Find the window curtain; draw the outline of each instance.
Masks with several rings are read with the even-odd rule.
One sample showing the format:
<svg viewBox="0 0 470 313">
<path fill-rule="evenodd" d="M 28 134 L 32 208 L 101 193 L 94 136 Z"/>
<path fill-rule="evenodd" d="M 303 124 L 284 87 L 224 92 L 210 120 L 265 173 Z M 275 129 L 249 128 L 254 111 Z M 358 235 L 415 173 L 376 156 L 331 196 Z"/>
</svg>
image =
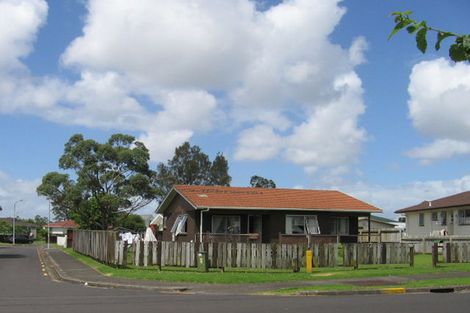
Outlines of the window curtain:
<svg viewBox="0 0 470 313">
<path fill-rule="evenodd" d="M 181 233 L 185 232 L 186 230 L 186 226 L 185 228 L 188 215 L 182 215 L 180 219 L 175 232 L 175 236 L 177 236 Z"/>
<path fill-rule="evenodd" d="M 292 226 L 293 222 L 292 221 L 293 217 L 291 216 L 286 216 L 286 234 L 292 234 Z"/>
<path fill-rule="evenodd" d="M 215 233 L 225 233 L 225 220 L 223 216 L 219 216 L 216 215 L 212 216 L 212 232 Z"/>
<path fill-rule="evenodd" d="M 227 225 L 226 229 L 227 233 L 235 234 L 239 234 L 240 232 L 240 217 L 238 216 L 227 216 Z"/>
<path fill-rule="evenodd" d="M 180 221 L 182 217 L 182 215 L 179 215 L 176 219 L 171 229 L 171 233 L 175 234 L 179 225 Z"/>
<path fill-rule="evenodd" d="M 305 216 L 305 223 L 306 229 L 308 234 L 320 234 L 320 230 L 318 222 L 317 216 Z"/>
<path fill-rule="evenodd" d="M 443 226 L 445 226 L 447 223 L 447 215 L 445 211 L 441 211 L 440 213 L 440 217 L 439 224 Z"/>
<path fill-rule="evenodd" d="M 231 216 L 213 215 L 212 218 L 212 233 L 223 234 L 240 234 L 241 229 L 240 224 L 240 216 Z"/>
</svg>

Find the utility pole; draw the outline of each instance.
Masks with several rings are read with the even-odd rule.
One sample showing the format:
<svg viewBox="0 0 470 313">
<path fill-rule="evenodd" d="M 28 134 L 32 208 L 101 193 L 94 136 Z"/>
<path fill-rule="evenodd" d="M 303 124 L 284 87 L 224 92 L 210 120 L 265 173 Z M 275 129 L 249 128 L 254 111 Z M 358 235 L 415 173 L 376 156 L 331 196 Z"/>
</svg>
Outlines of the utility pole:
<svg viewBox="0 0 470 313">
<path fill-rule="evenodd" d="M 15 245 L 16 237 L 16 207 L 17 203 L 24 201 L 21 199 L 19 200 L 18 200 L 14 203 L 13 218 L 12 224 L 13 228 L 13 233 L 12 244 Z"/>
<path fill-rule="evenodd" d="M 47 234 L 47 249 L 51 248 L 50 247 L 50 218 L 51 205 L 49 201 L 48 217 Z"/>
</svg>

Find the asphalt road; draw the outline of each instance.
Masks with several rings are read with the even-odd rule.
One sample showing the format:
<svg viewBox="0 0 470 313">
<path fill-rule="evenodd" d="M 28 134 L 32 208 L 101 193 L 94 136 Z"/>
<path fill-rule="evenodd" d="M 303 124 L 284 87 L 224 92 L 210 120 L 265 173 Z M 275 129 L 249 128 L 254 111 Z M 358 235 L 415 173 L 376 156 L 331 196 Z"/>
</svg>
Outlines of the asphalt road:
<svg viewBox="0 0 470 313">
<path fill-rule="evenodd" d="M 369 295 L 365 296 L 317 297 L 285 297 L 206 295 L 176 294 L 163 294 L 154 292 L 133 290 L 93 288 L 62 282 L 54 282 L 43 274 L 35 247 L 0 247 L 0 313 L 32 312 L 37 313 L 56 312 L 79 313 L 92 312 L 103 313 L 190 312 L 317 312 L 327 313 L 332 312 L 364 313 L 369 312 L 392 313 L 415 312 L 450 312 L 455 313 L 470 312 L 470 293 L 442 294 Z"/>
</svg>

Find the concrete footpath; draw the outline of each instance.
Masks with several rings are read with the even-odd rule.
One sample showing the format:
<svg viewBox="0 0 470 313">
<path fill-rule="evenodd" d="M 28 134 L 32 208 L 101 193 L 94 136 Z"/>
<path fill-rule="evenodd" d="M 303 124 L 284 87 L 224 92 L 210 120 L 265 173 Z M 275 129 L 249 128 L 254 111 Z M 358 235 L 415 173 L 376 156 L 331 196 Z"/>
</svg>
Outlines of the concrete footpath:
<svg viewBox="0 0 470 313">
<path fill-rule="evenodd" d="M 106 276 L 100 273 L 79 261 L 57 248 L 46 249 L 45 247 L 38 247 L 38 254 L 45 271 L 53 280 L 62 281 L 94 287 L 139 289 L 167 293 L 173 293 L 222 294 L 235 294 L 246 295 L 261 294 L 281 288 L 293 288 L 320 285 L 349 284 L 363 287 L 384 286 L 398 286 L 389 288 L 382 288 L 353 291 L 308 291 L 300 292 L 296 295 L 340 295 L 363 294 L 390 294 L 417 292 L 456 292 L 470 290 L 470 286 L 454 286 L 443 288 L 403 288 L 399 285 L 412 280 L 424 280 L 428 279 L 470 276 L 469 272 L 457 272 L 406 276 L 391 276 L 356 279 L 348 279 L 282 282 L 257 284 L 209 284 L 179 283 L 149 280 L 141 280 L 129 279 Z"/>
</svg>

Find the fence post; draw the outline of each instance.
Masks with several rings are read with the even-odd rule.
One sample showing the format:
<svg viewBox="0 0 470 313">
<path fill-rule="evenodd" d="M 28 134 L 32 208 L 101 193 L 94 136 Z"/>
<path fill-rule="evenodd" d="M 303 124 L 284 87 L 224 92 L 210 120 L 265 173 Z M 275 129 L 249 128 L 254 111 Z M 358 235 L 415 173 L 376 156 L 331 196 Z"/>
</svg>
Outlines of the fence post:
<svg viewBox="0 0 470 313">
<path fill-rule="evenodd" d="M 445 262 L 448 263 L 452 262 L 451 260 L 452 244 L 450 242 L 445 244 L 445 252 L 444 256 L 445 258 Z"/>
<path fill-rule="evenodd" d="M 354 269 L 358 269 L 359 263 L 359 244 L 357 243 L 355 244 L 354 245 Z"/>
<path fill-rule="evenodd" d="M 434 243 L 432 247 L 432 265 L 433 267 L 437 267 L 438 257 L 438 244 L 436 243 Z"/>
<path fill-rule="evenodd" d="M 120 241 L 115 241 L 114 244 L 115 245 L 114 252 L 114 258 L 113 263 L 114 265 L 118 265 L 119 261 L 119 251 L 120 251 L 119 249 Z"/>
<path fill-rule="evenodd" d="M 414 267 L 414 246 L 410 246 L 409 249 L 409 253 L 410 261 L 409 259 L 410 263 L 410 267 Z"/>
<path fill-rule="evenodd" d="M 149 261 L 148 263 L 150 252 L 149 254 L 150 249 L 149 248 L 150 242 L 148 241 L 144 241 L 143 244 L 143 266 L 146 267 L 149 265 Z"/>
<path fill-rule="evenodd" d="M 121 243 L 122 248 L 121 251 L 121 256 L 120 258 L 121 264 L 119 265 L 123 266 L 127 266 L 128 262 L 127 258 L 128 250 L 128 246 L 127 242 L 123 241 Z"/>
<path fill-rule="evenodd" d="M 158 242 L 154 241 L 156 242 L 152 242 L 152 250 L 151 263 L 152 265 L 156 265 L 157 263 L 157 253 L 158 249 L 157 251 Z"/>
<path fill-rule="evenodd" d="M 158 268 L 161 272 L 162 266 L 162 241 L 158 240 L 157 243 L 157 258 L 156 263 L 158 267 Z"/>
</svg>

